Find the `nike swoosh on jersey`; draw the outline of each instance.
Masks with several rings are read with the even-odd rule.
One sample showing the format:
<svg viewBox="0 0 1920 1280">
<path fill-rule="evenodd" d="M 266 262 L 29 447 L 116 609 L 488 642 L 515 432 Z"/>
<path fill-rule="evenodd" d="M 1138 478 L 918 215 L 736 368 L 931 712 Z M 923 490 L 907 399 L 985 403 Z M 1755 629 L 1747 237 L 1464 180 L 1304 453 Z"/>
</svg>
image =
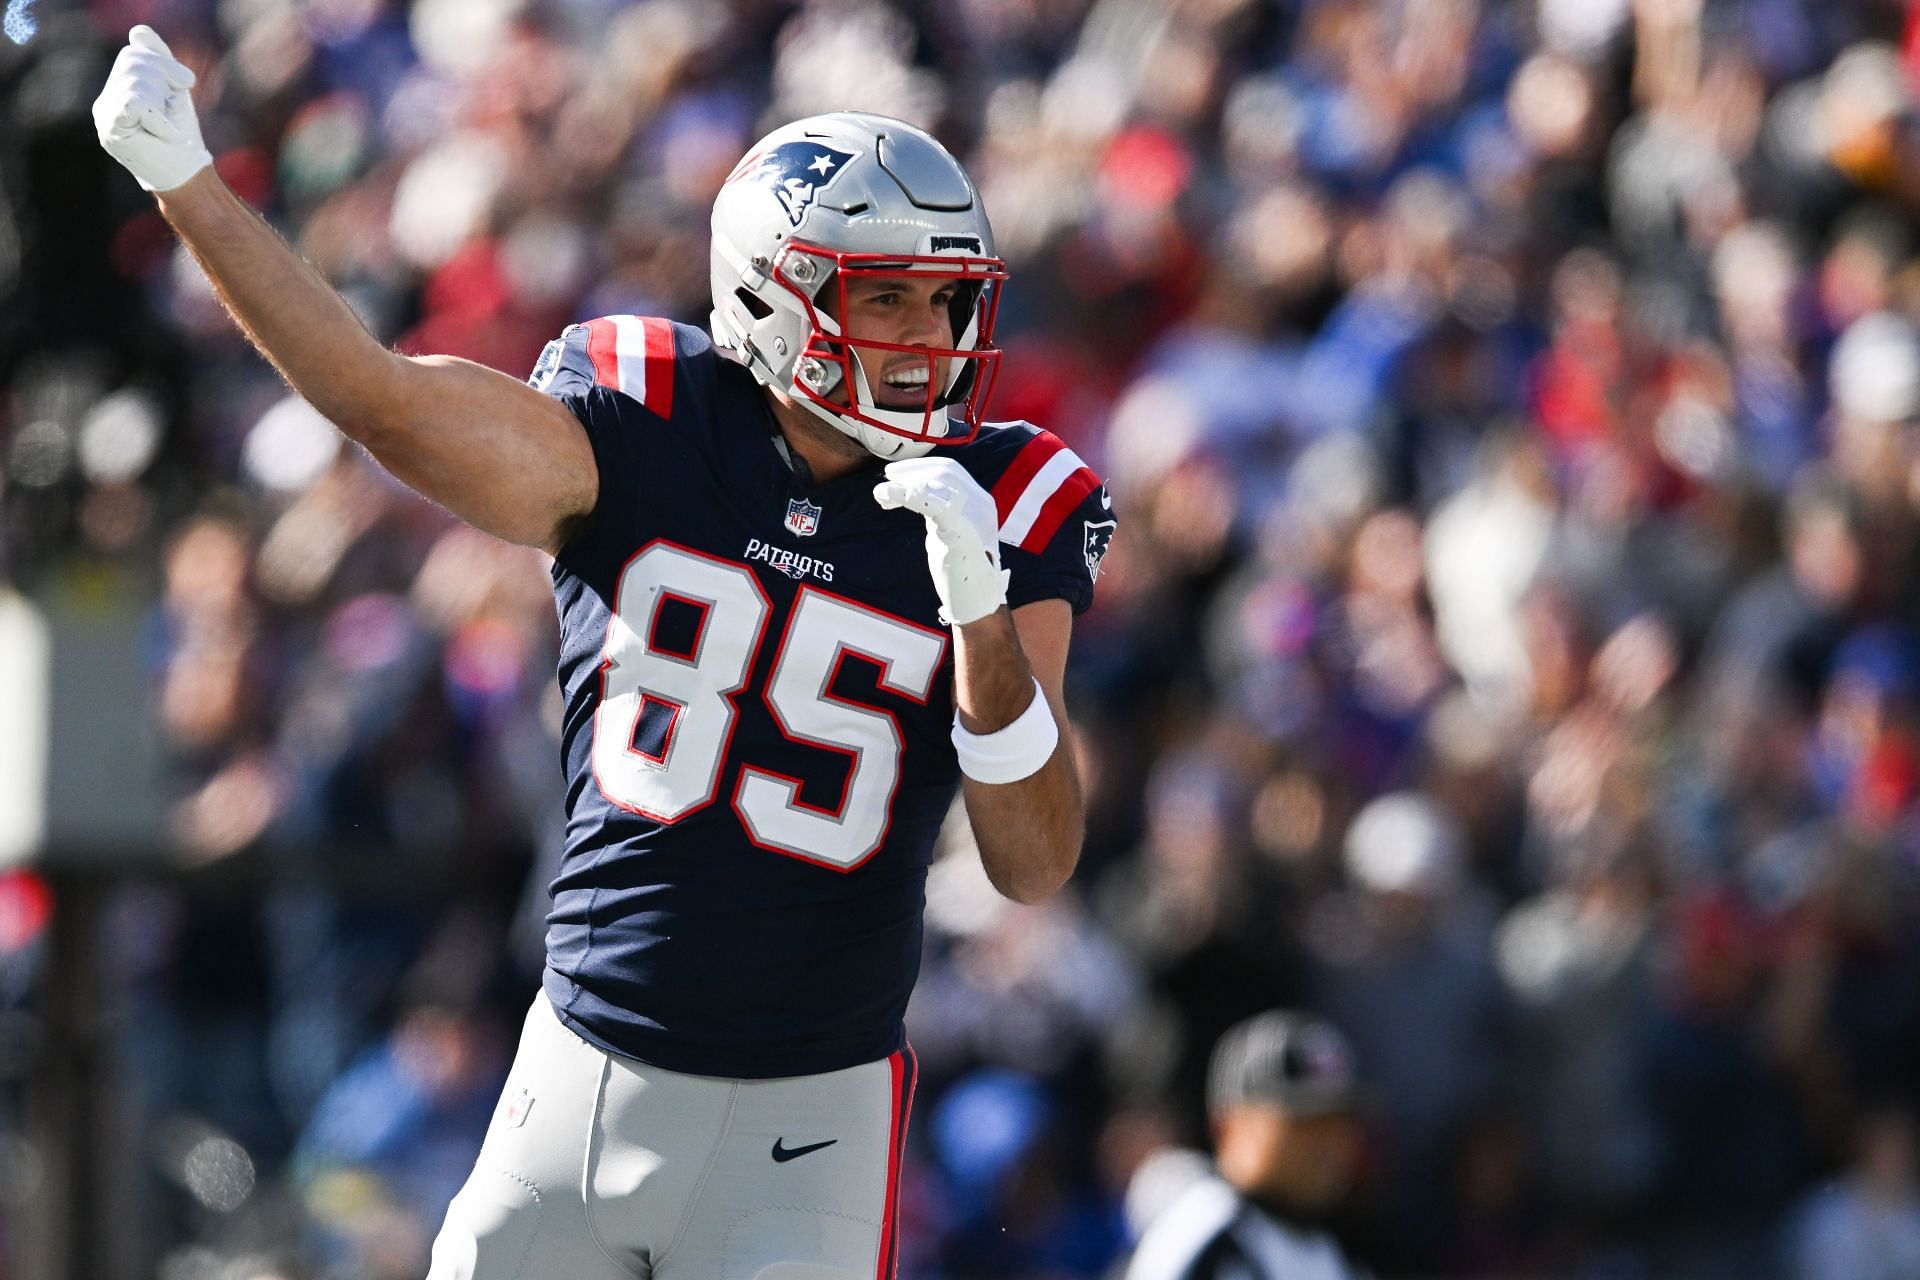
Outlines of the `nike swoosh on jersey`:
<svg viewBox="0 0 1920 1280">
<path fill-rule="evenodd" d="M 790 1149 L 783 1147 L 783 1138 L 776 1138 L 771 1151 L 774 1162 L 786 1162 L 834 1144 L 839 1140 L 834 1139 Z"/>
</svg>

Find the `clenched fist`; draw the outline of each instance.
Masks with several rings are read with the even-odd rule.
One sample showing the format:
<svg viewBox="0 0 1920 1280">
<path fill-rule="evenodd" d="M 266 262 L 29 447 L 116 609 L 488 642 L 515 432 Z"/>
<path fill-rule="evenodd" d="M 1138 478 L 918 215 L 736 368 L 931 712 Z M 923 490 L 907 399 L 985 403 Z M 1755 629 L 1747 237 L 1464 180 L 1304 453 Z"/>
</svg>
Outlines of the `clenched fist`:
<svg viewBox="0 0 1920 1280">
<path fill-rule="evenodd" d="M 193 72 L 173 57 L 164 41 L 150 26 L 135 25 L 92 109 L 100 144 L 149 191 L 164 192 L 178 187 L 211 163 L 189 92 L 196 80 Z"/>
<path fill-rule="evenodd" d="M 1007 572 L 1000 567 L 997 511 L 992 498 L 955 460 L 928 457 L 890 463 L 885 467 L 886 480 L 875 487 L 873 496 L 882 507 L 911 509 L 926 518 L 926 546 L 932 578 L 942 604 L 943 619 L 951 625 L 962 625 L 990 615 L 1006 604 Z"/>
</svg>

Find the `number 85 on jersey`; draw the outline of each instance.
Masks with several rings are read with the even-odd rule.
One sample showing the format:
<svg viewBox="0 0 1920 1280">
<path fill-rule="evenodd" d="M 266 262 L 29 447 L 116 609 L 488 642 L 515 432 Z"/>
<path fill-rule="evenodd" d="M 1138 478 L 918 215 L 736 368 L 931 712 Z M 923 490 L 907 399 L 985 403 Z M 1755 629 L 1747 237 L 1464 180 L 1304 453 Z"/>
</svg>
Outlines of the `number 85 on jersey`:
<svg viewBox="0 0 1920 1280">
<path fill-rule="evenodd" d="M 594 728 L 592 766 L 604 796 L 625 809 L 663 823 L 674 823 L 717 800 L 743 694 L 774 608 L 748 566 L 657 540 L 637 554 L 622 572 L 602 665 L 602 696 Z M 764 848 L 841 870 L 853 870 L 878 850 L 885 836 L 900 773 L 903 738 L 894 714 L 831 693 L 837 669 L 849 654 L 879 667 L 878 687 L 925 705 L 944 658 L 948 637 L 807 584 L 796 595 L 763 696 L 785 743 L 745 743 L 730 800 L 750 840 Z M 837 809 L 803 802 L 800 780 L 766 766 L 791 743 L 839 754 L 851 760 L 849 776 Z M 661 609 L 671 600 L 692 607 L 700 614 L 692 644 L 683 652 L 666 645 L 656 634 Z M 652 751 L 634 745 L 643 720 L 666 716 L 666 728 Z"/>
</svg>

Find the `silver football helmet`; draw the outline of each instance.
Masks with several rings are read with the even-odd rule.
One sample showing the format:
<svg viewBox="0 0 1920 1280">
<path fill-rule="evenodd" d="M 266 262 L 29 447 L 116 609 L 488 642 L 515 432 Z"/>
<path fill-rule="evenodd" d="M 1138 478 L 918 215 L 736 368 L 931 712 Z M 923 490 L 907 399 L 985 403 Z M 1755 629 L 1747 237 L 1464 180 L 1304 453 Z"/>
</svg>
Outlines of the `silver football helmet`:
<svg viewBox="0 0 1920 1280">
<path fill-rule="evenodd" d="M 716 344 L 744 363 L 762 383 L 785 393 L 877 455 L 891 460 L 920 456 L 937 444 L 960 444 L 977 434 L 1001 355 L 991 342 L 1000 282 L 1007 276 L 977 191 L 953 156 L 927 133 L 902 121 L 868 113 L 838 112 L 801 119 L 762 138 L 734 169 L 716 199 L 712 216 L 712 331 Z M 847 338 L 835 317 L 846 315 L 846 284 L 859 276 L 910 276 L 952 280 L 954 346 L 941 349 Z M 906 410 L 876 403 L 861 352 L 909 352 L 927 360 L 924 403 Z M 845 404 L 832 397 L 843 387 Z"/>
</svg>

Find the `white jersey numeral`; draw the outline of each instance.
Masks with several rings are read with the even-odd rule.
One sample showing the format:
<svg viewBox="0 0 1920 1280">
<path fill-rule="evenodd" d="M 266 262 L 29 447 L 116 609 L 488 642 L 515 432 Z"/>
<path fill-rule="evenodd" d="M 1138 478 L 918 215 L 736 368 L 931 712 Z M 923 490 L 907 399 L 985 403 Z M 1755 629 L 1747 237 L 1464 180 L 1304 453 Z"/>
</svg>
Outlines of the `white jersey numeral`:
<svg viewBox="0 0 1920 1280">
<path fill-rule="evenodd" d="M 596 719 L 592 753 L 595 774 L 604 795 L 614 803 L 659 821 L 672 822 L 715 799 L 721 761 L 737 715 L 731 699 L 745 686 L 771 607 L 750 569 L 656 541 L 632 559 L 621 576 L 604 654 L 602 696 Z M 657 648 L 655 633 L 662 605 L 673 598 L 701 611 L 690 653 Z M 655 754 L 634 745 L 641 721 L 650 710 L 668 717 L 661 746 Z"/>
<path fill-rule="evenodd" d="M 835 697 L 829 690 L 848 655 L 870 661 L 880 668 L 878 687 L 925 703 L 944 655 L 945 637 L 808 586 L 796 600 L 766 692 L 767 702 L 786 737 L 850 756 L 853 763 L 840 805 L 831 810 L 802 802 L 798 780 L 744 763 L 733 803 L 753 842 L 801 858 L 849 869 L 867 860 L 884 840 L 898 783 L 903 744 L 897 722 L 889 713 Z"/>
<path fill-rule="evenodd" d="M 734 701 L 748 682 L 772 606 L 748 567 L 657 541 L 631 560 L 620 578 L 602 666 L 602 696 L 594 727 L 592 763 L 602 793 L 613 803 L 658 821 L 674 822 L 714 801 L 737 714 Z M 743 762 L 733 796 L 734 808 L 751 841 L 774 851 L 845 871 L 859 866 L 883 844 L 901 774 L 902 730 L 892 713 L 833 694 L 833 683 L 848 656 L 875 664 L 880 689 L 925 703 L 945 656 L 946 636 L 807 585 L 797 594 L 764 694 L 781 731 L 792 741 L 847 756 L 851 762 L 844 790 L 834 808 L 803 802 L 798 778 Z M 698 610 L 695 637 L 687 653 L 662 646 L 656 633 L 661 607 L 672 599 Z M 635 744 L 644 721 L 659 744 L 653 751 Z"/>
</svg>

